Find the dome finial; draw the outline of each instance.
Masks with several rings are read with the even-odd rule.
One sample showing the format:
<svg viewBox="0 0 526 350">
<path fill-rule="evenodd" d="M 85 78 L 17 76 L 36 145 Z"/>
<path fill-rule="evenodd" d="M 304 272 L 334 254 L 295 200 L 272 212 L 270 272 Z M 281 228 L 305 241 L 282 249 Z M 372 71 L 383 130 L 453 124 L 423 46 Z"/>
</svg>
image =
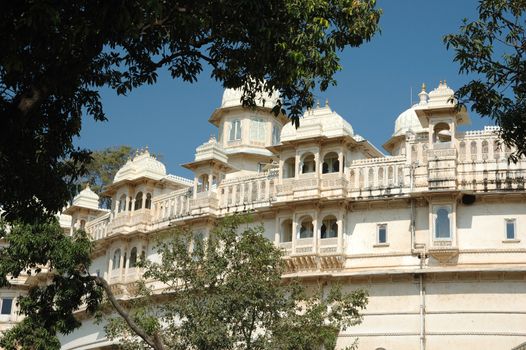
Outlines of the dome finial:
<svg viewBox="0 0 526 350">
<path fill-rule="evenodd" d="M 316 108 L 320 108 L 320 101 L 321 100 L 317 99 L 316 106 Z"/>
<path fill-rule="evenodd" d="M 422 87 L 421 90 L 422 92 L 426 92 L 426 84 L 424 83 L 422 83 Z"/>
</svg>

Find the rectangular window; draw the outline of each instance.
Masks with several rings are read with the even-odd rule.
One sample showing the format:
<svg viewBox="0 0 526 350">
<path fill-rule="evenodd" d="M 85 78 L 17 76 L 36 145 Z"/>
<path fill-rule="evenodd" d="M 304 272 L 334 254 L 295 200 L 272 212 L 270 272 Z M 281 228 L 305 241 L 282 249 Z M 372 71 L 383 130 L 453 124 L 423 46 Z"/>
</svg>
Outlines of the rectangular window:
<svg viewBox="0 0 526 350">
<path fill-rule="evenodd" d="M 377 227 L 377 243 L 379 244 L 383 244 L 387 243 L 387 224 L 379 224 Z"/>
<path fill-rule="evenodd" d="M 265 141 L 265 122 L 263 119 L 259 118 L 251 119 L 250 138 L 251 140 L 256 141 Z"/>
<path fill-rule="evenodd" d="M 3 298 L 2 301 L 1 310 L 0 314 L 5 315 L 10 315 L 12 310 L 12 308 L 13 298 Z"/>
<path fill-rule="evenodd" d="M 516 239 L 516 220 L 514 219 L 507 219 L 505 220 L 506 228 L 506 239 L 508 240 L 512 240 Z"/>
<path fill-rule="evenodd" d="M 240 120 L 236 120 L 238 119 L 231 121 L 231 125 L 229 137 L 229 141 L 240 140 L 241 138 L 241 124 Z"/>
</svg>

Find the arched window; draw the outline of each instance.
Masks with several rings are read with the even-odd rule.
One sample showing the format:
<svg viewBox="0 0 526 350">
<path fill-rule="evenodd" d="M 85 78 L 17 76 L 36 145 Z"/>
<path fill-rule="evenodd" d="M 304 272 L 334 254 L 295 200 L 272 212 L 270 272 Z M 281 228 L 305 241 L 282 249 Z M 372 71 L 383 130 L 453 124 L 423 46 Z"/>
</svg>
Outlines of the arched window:
<svg viewBox="0 0 526 350">
<path fill-rule="evenodd" d="M 472 160 L 476 160 L 477 158 L 477 145 L 476 141 L 472 141 L 470 144 L 470 148 L 471 158 Z"/>
<path fill-rule="evenodd" d="M 256 141 L 261 141 L 259 142 L 265 141 L 265 120 L 261 118 L 255 118 L 251 120 L 250 133 L 250 139 Z"/>
<path fill-rule="evenodd" d="M 297 238 L 312 238 L 313 236 L 313 226 L 312 219 L 310 216 L 306 216 L 301 219 L 299 227 L 299 237 Z"/>
<path fill-rule="evenodd" d="M 388 185 L 391 186 L 394 184 L 394 171 L 393 166 L 389 166 L 388 169 Z"/>
<path fill-rule="evenodd" d="M 361 168 L 358 170 L 358 174 L 359 180 L 358 178 L 359 184 L 359 188 L 362 189 L 364 188 L 364 172 L 363 168 Z"/>
<path fill-rule="evenodd" d="M 119 249 L 116 249 L 113 255 L 112 265 L 112 269 L 115 270 L 120 269 L 120 265 L 121 253 L 120 247 Z"/>
<path fill-rule="evenodd" d="M 450 128 L 449 124 L 445 123 L 442 122 L 435 125 L 434 130 L 434 135 L 433 133 L 434 141 L 435 143 L 440 142 L 450 142 L 451 140 L 451 135 Z"/>
<path fill-rule="evenodd" d="M 398 167 L 398 182 L 400 186 L 404 184 L 404 180 L 403 169 L 402 167 Z"/>
<path fill-rule="evenodd" d="M 413 162 L 417 160 L 417 149 L 416 145 L 412 144 L 414 145 L 411 145 L 411 161 Z"/>
<path fill-rule="evenodd" d="M 330 152 L 324 156 L 324 158 L 322 166 L 322 172 L 323 174 L 328 173 L 334 173 L 339 172 L 340 165 L 339 162 L 338 158 L 338 154 L 334 152 Z"/>
<path fill-rule="evenodd" d="M 151 209 L 151 201 L 152 197 L 151 193 L 147 193 L 146 197 L 145 206 L 146 209 Z"/>
<path fill-rule="evenodd" d="M 241 140 L 241 121 L 238 119 L 234 119 L 236 120 L 231 121 L 229 137 L 229 141 Z"/>
<path fill-rule="evenodd" d="M 370 188 L 374 187 L 374 172 L 373 168 L 370 168 L 368 171 L 368 187 Z"/>
<path fill-rule="evenodd" d="M 87 220 L 82 219 L 80 222 L 80 229 L 83 230 L 85 229 L 86 221 Z"/>
<path fill-rule="evenodd" d="M 204 174 L 198 177 L 197 192 L 205 192 L 209 190 L 209 178 L 208 174 Z"/>
<path fill-rule="evenodd" d="M 138 210 L 142 208 L 143 193 L 142 192 L 138 192 L 136 195 L 135 200 L 135 205 L 134 210 Z"/>
<path fill-rule="evenodd" d="M 488 143 L 485 139 L 482 143 L 482 156 L 483 160 L 487 160 L 488 158 L 489 148 Z"/>
<path fill-rule="evenodd" d="M 465 160 L 466 154 L 466 145 L 464 141 L 461 141 L 459 145 L 459 155 L 460 160 Z"/>
<path fill-rule="evenodd" d="M 132 268 L 136 267 L 137 263 L 137 248 L 135 247 L 134 246 L 131 250 L 130 254 L 129 267 Z"/>
<path fill-rule="evenodd" d="M 130 195 L 129 200 L 128 207 L 128 211 L 132 211 L 132 198 Z"/>
<path fill-rule="evenodd" d="M 351 187 L 355 188 L 354 187 L 356 186 L 355 181 L 356 181 L 355 176 L 355 172 L 356 171 L 352 170 L 350 172 L 350 181 Z"/>
<path fill-rule="evenodd" d="M 292 221 L 291 219 L 287 219 L 282 222 L 281 227 L 280 241 L 283 243 L 292 241 Z"/>
<path fill-rule="evenodd" d="M 123 194 L 120 196 L 119 203 L 118 212 L 124 212 L 126 209 L 126 196 L 127 195 Z"/>
<path fill-rule="evenodd" d="M 384 168 L 380 167 L 378 170 L 378 182 L 380 186 L 383 186 L 384 184 Z"/>
<path fill-rule="evenodd" d="M 451 238 L 451 228 L 449 215 L 451 211 L 446 207 L 439 207 L 436 212 L 435 225 L 435 238 L 442 239 L 447 239 Z"/>
<path fill-rule="evenodd" d="M 422 148 L 422 158 L 424 163 L 427 163 L 428 157 L 427 152 L 428 148 L 428 144 L 427 143 L 423 143 Z"/>
<path fill-rule="evenodd" d="M 275 145 L 280 143 L 280 129 L 278 125 L 274 124 L 273 126 L 272 135 L 272 144 Z"/>
<path fill-rule="evenodd" d="M 325 217 L 322 221 L 322 225 L 320 229 L 320 238 L 324 239 L 325 238 L 333 238 L 338 236 L 338 229 L 337 220 L 335 216 L 331 215 Z"/>
<path fill-rule="evenodd" d="M 302 156 L 302 164 L 301 173 L 305 174 L 307 173 L 311 173 L 315 172 L 316 168 L 315 159 L 313 154 L 312 153 L 308 153 Z"/>
<path fill-rule="evenodd" d="M 493 144 L 493 150 L 494 158 L 497 160 L 501 159 L 500 158 L 500 145 L 498 140 L 495 140 Z"/>
<path fill-rule="evenodd" d="M 288 158 L 284 163 L 283 174 L 283 178 L 294 178 L 295 176 L 295 167 L 296 169 L 295 161 L 295 157 L 290 157 L 292 158 Z"/>
</svg>

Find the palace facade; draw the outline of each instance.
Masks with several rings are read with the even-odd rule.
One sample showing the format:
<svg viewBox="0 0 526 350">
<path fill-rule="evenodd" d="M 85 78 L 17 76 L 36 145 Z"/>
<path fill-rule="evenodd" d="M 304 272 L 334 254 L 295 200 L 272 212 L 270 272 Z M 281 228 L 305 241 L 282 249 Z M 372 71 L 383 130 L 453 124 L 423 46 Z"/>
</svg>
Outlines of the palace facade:
<svg viewBox="0 0 526 350">
<path fill-rule="evenodd" d="M 91 271 L 105 277 L 121 298 L 127 298 L 133 282 L 142 276 L 136 264 L 141 255 L 154 260 L 159 258 L 153 248 L 156 235 L 174 225 L 189 225 L 197 232 L 208 233 L 216 218 L 237 212 L 253 211 L 256 222 L 264 224 L 266 237 L 284 250 L 288 270 L 284 278 L 297 277 L 306 281 L 338 281 L 350 290 L 357 288 L 367 289 L 370 296 L 362 324 L 342 331 L 338 347 L 349 345 L 358 337 L 360 350 L 514 349 L 526 342 L 526 197 L 524 185 L 526 162 L 523 158 L 516 164 L 507 161 L 512 150 L 500 144 L 497 127 L 487 127 L 482 130 L 461 132 L 458 127 L 470 123 L 467 111 L 456 107 L 451 89 L 443 82 L 429 93 L 422 89 L 419 102 L 398 116 L 392 136 L 383 146 L 388 156 L 354 131 L 351 124 L 326 105 L 307 110 L 297 130 L 284 116 L 275 117 L 271 112 L 277 95 L 252 110 L 241 107 L 239 91 L 225 90 L 220 107 L 213 112 L 209 121 L 218 128 L 218 134 L 197 148 L 194 160 L 183 165 L 194 173 L 193 180 L 167 174 L 164 165 L 146 150 L 138 153 L 119 170 L 105 194 L 112 197 L 113 207 L 109 210 L 99 208 L 99 197 L 88 188 L 82 191 L 64 213 L 72 218 L 68 232 L 83 227 L 97 243 Z M 104 349 L 112 347 L 101 326 L 83 318 L 83 327 L 62 339 L 63 349 Z"/>
</svg>

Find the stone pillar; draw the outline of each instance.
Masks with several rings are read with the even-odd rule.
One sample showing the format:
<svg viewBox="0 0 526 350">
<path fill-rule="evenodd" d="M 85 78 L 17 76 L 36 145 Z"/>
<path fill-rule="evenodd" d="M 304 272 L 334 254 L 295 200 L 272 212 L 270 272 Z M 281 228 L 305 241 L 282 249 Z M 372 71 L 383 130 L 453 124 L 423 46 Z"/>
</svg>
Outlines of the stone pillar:
<svg viewBox="0 0 526 350">
<path fill-rule="evenodd" d="M 300 173 L 301 173 L 301 160 L 300 155 L 298 151 L 299 150 L 296 150 L 295 161 L 295 176 L 296 180 L 298 178 Z"/>
<path fill-rule="evenodd" d="M 193 193 L 193 198 L 195 199 L 197 197 L 198 181 L 197 175 L 195 176 L 194 176 Z"/>
<path fill-rule="evenodd" d="M 338 236 L 337 243 L 338 246 L 337 251 L 338 253 L 343 254 L 343 250 L 344 238 L 343 236 L 345 231 L 344 232 L 345 216 L 345 209 L 340 208 L 338 218 L 337 224 L 338 226 L 338 233 L 337 231 Z"/>
<path fill-rule="evenodd" d="M 296 242 L 298 234 L 298 229 L 297 216 L 295 212 L 292 217 L 292 242 L 291 247 L 292 245 L 292 252 L 290 253 L 294 254 L 296 250 Z"/>
<path fill-rule="evenodd" d="M 125 205 L 125 210 L 123 211 L 127 212 L 129 211 L 130 199 L 129 192 L 126 196 Z"/>
<path fill-rule="evenodd" d="M 312 220 L 313 230 L 313 253 L 318 253 L 319 247 L 320 235 L 318 227 L 318 222 L 319 210 L 316 210 L 314 214 L 313 221 Z"/>
<path fill-rule="evenodd" d="M 213 180 L 213 175 L 211 172 L 208 177 L 208 191 L 211 191 L 212 190 Z"/>
<path fill-rule="evenodd" d="M 344 162 L 343 151 L 340 149 L 338 153 L 339 170 L 339 174 L 342 175 L 344 172 Z"/>
</svg>

